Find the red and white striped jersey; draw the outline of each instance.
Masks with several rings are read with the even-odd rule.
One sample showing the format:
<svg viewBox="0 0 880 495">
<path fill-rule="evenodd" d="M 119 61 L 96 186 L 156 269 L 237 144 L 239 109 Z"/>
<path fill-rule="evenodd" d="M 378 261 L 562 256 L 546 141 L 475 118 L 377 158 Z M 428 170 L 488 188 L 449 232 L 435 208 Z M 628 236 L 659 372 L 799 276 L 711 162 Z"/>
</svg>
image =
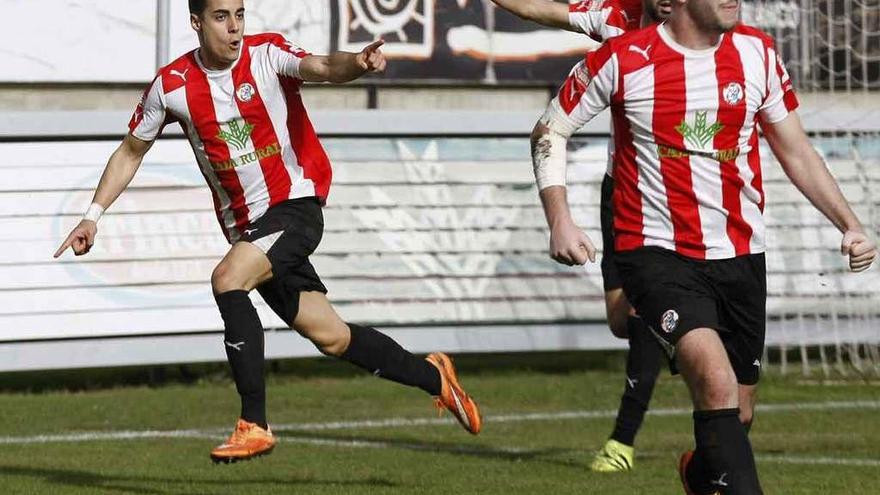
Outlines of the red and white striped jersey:
<svg viewBox="0 0 880 495">
<path fill-rule="evenodd" d="M 616 250 L 625 251 L 644 246 L 659 246 L 696 259 L 721 259 L 765 251 L 765 229 L 763 219 L 764 196 L 758 145 L 757 122 L 778 123 L 798 106 L 792 84 L 770 37 L 757 29 L 741 25 L 724 34 L 715 48 L 693 51 L 674 42 L 661 23 L 614 38 L 574 67 L 546 115 L 556 123 L 575 131 L 605 108 L 611 106 L 615 144 L 613 211 Z"/>
<path fill-rule="evenodd" d="M 323 202 L 328 195 L 332 173 L 329 160 L 317 137 L 300 98 L 299 62 L 308 54 L 276 33 L 244 36 L 240 58 L 227 70 L 209 70 L 202 64 L 198 49 L 188 53 L 161 69 L 145 93 L 129 124 L 130 132 L 134 137 L 147 141 L 156 139 L 166 124 L 176 121 L 180 123 L 192 147 L 197 162 L 211 190 L 217 217 L 228 240 L 233 243 L 239 239 L 242 231 L 259 218 L 272 206 L 288 199 L 316 196 Z"/>
<path fill-rule="evenodd" d="M 585 34 L 594 40 L 600 43 L 631 30 L 639 29 L 642 15 L 642 0 L 577 0 L 569 4 L 569 23 L 575 30 Z"/>
</svg>

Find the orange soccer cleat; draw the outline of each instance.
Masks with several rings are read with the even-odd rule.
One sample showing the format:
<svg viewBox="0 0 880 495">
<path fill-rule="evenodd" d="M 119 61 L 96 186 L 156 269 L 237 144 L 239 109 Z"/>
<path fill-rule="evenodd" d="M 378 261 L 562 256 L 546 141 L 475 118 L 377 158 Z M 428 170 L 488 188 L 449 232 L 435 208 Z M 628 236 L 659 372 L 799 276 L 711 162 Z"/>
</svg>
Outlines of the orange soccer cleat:
<svg viewBox="0 0 880 495">
<path fill-rule="evenodd" d="M 701 495 L 694 492 L 689 486 L 687 481 L 686 472 L 688 464 L 690 463 L 694 455 L 694 450 L 688 450 L 681 455 L 678 468 L 679 473 L 682 485 L 685 491 L 686 495 Z M 713 491 L 712 493 L 706 495 L 718 495 L 718 491 Z"/>
<path fill-rule="evenodd" d="M 476 402 L 467 395 L 459 384 L 453 362 L 446 354 L 437 352 L 427 356 L 426 360 L 438 369 L 441 379 L 441 393 L 439 397 L 435 397 L 435 402 L 438 408 L 449 410 L 469 433 L 476 435 L 480 432 L 482 424 L 480 413 Z"/>
<path fill-rule="evenodd" d="M 264 429 L 254 423 L 239 419 L 233 433 L 227 441 L 212 450 L 210 455 L 213 463 L 233 463 L 238 461 L 251 459 L 271 453 L 275 446 L 276 441 L 270 429 Z"/>
</svg>

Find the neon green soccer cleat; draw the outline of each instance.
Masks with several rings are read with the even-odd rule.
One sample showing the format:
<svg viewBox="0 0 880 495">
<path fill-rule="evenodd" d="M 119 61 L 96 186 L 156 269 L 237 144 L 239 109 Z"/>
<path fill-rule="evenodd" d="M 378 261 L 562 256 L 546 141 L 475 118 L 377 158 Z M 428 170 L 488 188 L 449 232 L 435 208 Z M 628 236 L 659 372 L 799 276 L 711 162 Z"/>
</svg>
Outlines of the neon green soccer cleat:
<svg viewBox="0 0 880 495">
<path fill-rule="evenodd" d="M 612 439 L 609 439 L 600 451 L 596 455 L 590 466 L 591 470 L 597 472 L 622 472 L 627 471 L 633 468 L 634 452 L 634 448 Z"/>
</svg>

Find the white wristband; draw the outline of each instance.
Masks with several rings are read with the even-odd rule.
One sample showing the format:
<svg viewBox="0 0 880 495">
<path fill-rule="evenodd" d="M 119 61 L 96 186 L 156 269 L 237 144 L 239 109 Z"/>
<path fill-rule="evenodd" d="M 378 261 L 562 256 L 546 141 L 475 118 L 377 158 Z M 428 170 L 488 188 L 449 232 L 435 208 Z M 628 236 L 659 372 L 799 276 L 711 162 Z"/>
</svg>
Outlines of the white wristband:
<svg viewBox="0 0 880 495">
<path fill-rule="evenodd" d="M 100 204 L 96 203 L 92 203 L 84 214 L 83 219 L 92 221 L 97 223 L 103 214 L 105 210 Z"/>
<path fill-rule="evenodd" d="M 566 186 L 566 171 L 567 167 L 566 158 L 566 151 L 567 139 L 550 129 L 547 134 L 541 138 L 533 154 L 533 167 L 539 192 L 540 191 L 551 186 Z"/>
</svg>

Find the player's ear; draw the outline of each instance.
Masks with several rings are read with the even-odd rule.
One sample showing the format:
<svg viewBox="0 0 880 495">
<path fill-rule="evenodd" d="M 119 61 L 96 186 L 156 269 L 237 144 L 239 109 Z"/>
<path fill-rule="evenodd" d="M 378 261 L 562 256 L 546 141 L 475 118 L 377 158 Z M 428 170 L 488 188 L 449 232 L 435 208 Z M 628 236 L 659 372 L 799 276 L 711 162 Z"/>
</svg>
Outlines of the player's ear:
<svg viewBox="0 0 880 495">
<path fill-rule="evenodd" d="M 191 12 L 190 18 L 191 26 L 193 30 L 197 32 L 201 32 L 201 20 L 199 15 L 193 14 Z"/>
</svg>

